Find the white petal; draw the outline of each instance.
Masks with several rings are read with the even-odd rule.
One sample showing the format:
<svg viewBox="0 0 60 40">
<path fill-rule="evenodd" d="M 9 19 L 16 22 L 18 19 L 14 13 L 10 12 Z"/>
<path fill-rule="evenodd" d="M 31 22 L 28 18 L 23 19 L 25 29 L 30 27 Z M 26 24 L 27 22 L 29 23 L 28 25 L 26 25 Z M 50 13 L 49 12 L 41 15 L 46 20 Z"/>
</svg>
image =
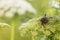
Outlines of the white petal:
<svg viewBox="0 0 60 40">
<path fill-rule="evenodd" d="M 36 13 L 36 10 L 30 3 L 26 2 L 26 5 L 27 11 L 34 13 Z"/>
<path fill-rule="evenodd" d="M 3 10 L 0 10 L 0 17 L 3 16 L 4 12 Z"/>
<path fill-rule="evenodd" d="M 17 8 L 13 7 L 15 8 L 11 8 L 10 11 L 11 12 L 16 12 L 17 10 Z"/>
<path fill-rule="evenodd" d="M 6 13 L 5 16 L 10 18 L 14 16 L 14 13 L 9 11 L 9 12 Z"/>
<path fill-rule="evenodd" d="M 19 8 L 21 9 L 17 9 L 19 10 L 17 11 L 19 15 L 23 15 L 26 11 L 26 9 L 24 8 Z"/>
<path fill-rule="evenodd" d="M 57 2 L 54 0 L 52 0 L 51 5 L 56 8 L 59 8 L 59 2 Z"/>
</svg>

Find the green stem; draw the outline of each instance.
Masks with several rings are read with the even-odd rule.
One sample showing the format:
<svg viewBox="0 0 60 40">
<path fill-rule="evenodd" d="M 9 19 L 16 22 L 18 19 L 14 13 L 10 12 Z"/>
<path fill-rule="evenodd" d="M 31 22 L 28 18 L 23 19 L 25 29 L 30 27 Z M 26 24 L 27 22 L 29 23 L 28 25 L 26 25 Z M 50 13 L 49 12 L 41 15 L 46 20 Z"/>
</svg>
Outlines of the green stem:
<svg viewBox="0 0 60 40">
<path fill-rule="evenodd" d="M 11 28 L 11 40 L 14 40 L 15 28 L 13 25 Z"/>
</svg>

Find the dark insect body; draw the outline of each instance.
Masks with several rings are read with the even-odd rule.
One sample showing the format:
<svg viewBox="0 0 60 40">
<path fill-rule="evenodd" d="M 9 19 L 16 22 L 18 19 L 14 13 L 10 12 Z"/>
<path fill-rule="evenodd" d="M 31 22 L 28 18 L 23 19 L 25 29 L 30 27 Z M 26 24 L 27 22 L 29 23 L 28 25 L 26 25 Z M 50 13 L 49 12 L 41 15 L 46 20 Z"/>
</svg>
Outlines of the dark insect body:
<svg viewBox="0 0 60 40">
<path fill-rule="evenodd" d="M 48 23 L 49 20 L 48 17 L 47 18 L 45 13 L 44 17 L 42 17 L 40 21 L 41 21 L 41 25 L 43 25 L 43 26 Z"/>
</svg>

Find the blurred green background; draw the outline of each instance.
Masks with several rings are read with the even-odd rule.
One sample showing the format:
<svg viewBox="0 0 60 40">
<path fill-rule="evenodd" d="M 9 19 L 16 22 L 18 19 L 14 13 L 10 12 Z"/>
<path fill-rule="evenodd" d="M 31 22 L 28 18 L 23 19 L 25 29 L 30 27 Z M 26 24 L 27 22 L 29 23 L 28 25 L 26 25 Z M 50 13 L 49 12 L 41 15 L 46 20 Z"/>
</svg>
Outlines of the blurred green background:
<svg viewBox="0 0 60 40">
<path fill-rule="evenodd" d="M 20 32 L 19 28 L 22 23 L 25 23 L 31 19 L 33 18 L 38 18 L 44 16 L 44 13 L 47 13 L 47 15 L 48 17 L 55 17 L 55 16 L 60 16 L 60 8 L 55 8 L 55 7 L 53 7 L 51 5 L 49 5 L 49 3 L 51 0 L 27 0 L 28 2 L 31 3 L 32 6 L 36 9 L 37 13 L 36 14 L 33 14 L 27 11 L 25 14 L 22 15 L 20 15 L 16 11 L 14 15 L 12 18 L 7 18 L 8 17 L 2 16 L 2 17 L 0 17 L 0 22 L 2 22 L 2 23 L 6 23 L 12 26 L 7 26 L 7 25 L 0 25 L 0 40 L 40 40 L 40 38 L 42 38 L 42 37 L 44 38 L 44 34 L 42 32 L 37 31 L 38 32 L 38 35 L 37 35 L 38 38 L 37 39 L 34 39 L 34 37 L 29 30 L 29 32 L 28 31 L 26 35 L 29 35 L 27 37 L 26 36 L 22 37 L 20 36 L 21 33 Z M 58 23 L 59 25 L 56 24 L 55 26 L 60 28 L 60 26 L 59 26 L 60 24 Z M 50 39 L 50 40 L 60 40 L 60 39 Z M 41 39 L 41 40 L 49 40 L 49 39 Z M 12 35 L 13 34 L 13 38 L 11 38 Z M 58 0 L 59 3 L 60 1 Z M 50 25 L 52 25 L 51 23 Z M 37 28 L 38 26 L 36 26 Z M 60 29 L 59 32 L 60 32 Z M 10 33 L 13 32 L 13 33 Z M 32 36 L 33 36 L 33 39 Z M 12 29 L 12 28 L 14 28 Z M 43 35 L 41 36 L 41 35 Z M 17 0 L 18 1 L 18 0 Z M 7 11 L 6 11 L 7 12 Z M 60 21 L 59 22 L 60 22 Z M 55 22 L 56 23 L 56 22 Z M 54 24 L 54 23 L 53 23 Z M 53 25 L 54 26 L 54 25 Z M 57 26 L 56 25 L 57 25 Z M 29 26 L 28 26 L 29 27 Z M 49 27 L 49 26 L 48 26 Z M 23 30 L 23 29 L 22 29 Z M 34 30 L 34 29 L 33 30 Z M 35 33 L 34 33 L 35 34 Z M 60 34 L 59 35 L 60 35 Z M 53 36 L 52 36 L 53 37 Z"/>
</svg>

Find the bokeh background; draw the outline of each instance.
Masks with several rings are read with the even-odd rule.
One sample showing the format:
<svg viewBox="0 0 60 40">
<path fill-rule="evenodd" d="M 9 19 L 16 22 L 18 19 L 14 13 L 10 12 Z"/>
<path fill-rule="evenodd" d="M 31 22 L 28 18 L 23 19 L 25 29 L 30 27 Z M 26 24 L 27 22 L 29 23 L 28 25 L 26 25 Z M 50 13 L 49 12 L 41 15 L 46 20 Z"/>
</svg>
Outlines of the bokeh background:
<svg viewBox="0 0 60 40">
<path fill-rule="evenodd" d="M 56 30 L 56 29 L 53 29 L 53 28 L 57 28 L 57 29 L 60 28 L 60 21 L 59 20 L 60 20 L 60 0 L 0 0 L 0 40 L 60 40 L 60 34 L 59 33 L 60 33 L 60 30 L 58 30 L 58 32 L 57 31 L 53 31 Z M 47 17 L 53 17 L 53 19 L 51 20 L 53 22 L 49 24 L 48 22 L 48 25 L 46 25 L 46 27 L 49 27 L 50 24 L 50 27 L 52 27 L 53 30 L 52 31 L 54 32 L 55 35 L 55 32 L 57 32 L 56 35 L 54 37 L 56 36 L 56 38 L 55 39 L 54 38 L 48 38 L 43 34 L 46 33 L 46 31 L 42 31 L 42 30 L 44 30 L 43 28 L 40 28 L 41 29 L 41 32 L 40 31 L 35 31 L 38 30 L 38 28 L 42 25 L 39 25 L 38 22 L 39 22 L 39 19 L 40 17 L 44 16 L 45 13 L 47 14 Z M 50 33 L 49 32 L 47 32 L 47 35 L 49 35 L 50 36 Z M 56 21 L 56 18 L 58 19 L 58 21 Z M 22 29 L 20 27 L 24 27 Z M 34 18 L 36 18 L 35 20 Z M 31 28 L 31 26 L 33 27 Z M 53 37 L 52 35 L 51 37 Z M 55 27 L 55 26 L 57 26 Z M 35 30 L 35 29 L 37 29 Z M 23 35 L 21 36 L 21 35 Z M 38 19 L 38 20 L 37 20 Z M 58 22 L 58 23 L 57 22 Z M 55 24 L 54 24 L 55 23 Z M 53 24 L 54 24 L 54 25 Z M 27 31 L 27 32 L 26 31 Z M 59 32 L 59 33 L 58 33 Z M 37 34 L 38 34 L 38 35 Z M 37 36 L 36 35 L 37 35 Z M 59 36 L 58 35 L 59 35 Z M 58 36 L 58 37 L 57 36 Z"/>
</svg>

